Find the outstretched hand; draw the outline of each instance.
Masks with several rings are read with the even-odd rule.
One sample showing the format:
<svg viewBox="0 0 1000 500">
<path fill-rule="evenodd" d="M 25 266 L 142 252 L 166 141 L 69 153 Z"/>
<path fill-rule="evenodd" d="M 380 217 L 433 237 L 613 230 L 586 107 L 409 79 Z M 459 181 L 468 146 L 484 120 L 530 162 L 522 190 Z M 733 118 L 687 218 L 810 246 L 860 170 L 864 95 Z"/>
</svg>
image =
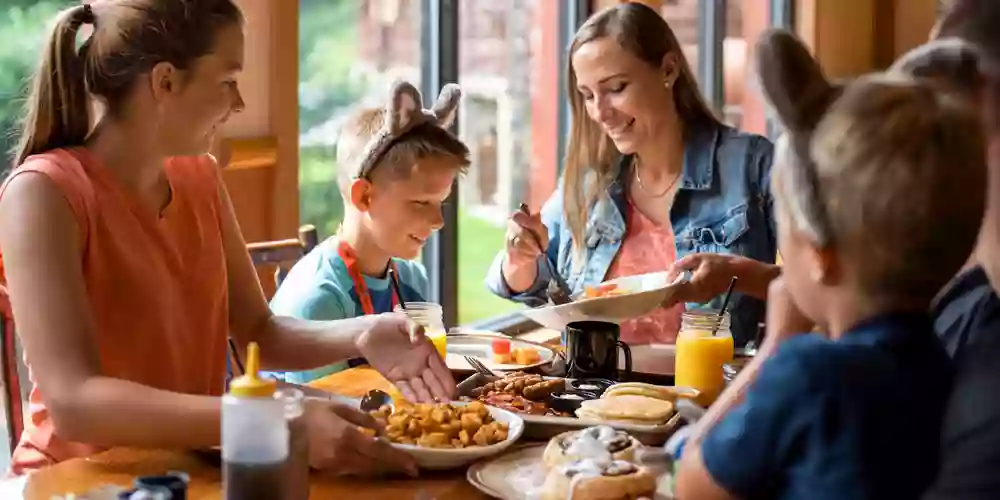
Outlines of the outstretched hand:
<svg viewBox="0 0 1000 500">
<path fill-rule="evenodd" d="M 706 303 L 725 292 L 734 276 L 739 279 L 738 292 L 762 299 L 767 297 L 768 284 L 780 274 L 780 267 L 750 259 L 742 256 L 711 253 L 694 253 L 686 256 L 676 261 L 668 271 L 668 280 L 672 281 L 685 272 L 692 272 L 691 279 L 682 285 L 678 291 L 662 306 L 669 307 L 680 302 Z"/>
<path fill-rule="evenodd" d="M 423 328 L 415 323 L 403 312 L 370 316 L 371 324 L 357 339 L 358 349 L 371 365 L 396 387 L 407 400 L 417 402 L 450 401 L 455 394 L 456 384 L 444 361 L 430 341 L 424 334 Z"/>
</svg>

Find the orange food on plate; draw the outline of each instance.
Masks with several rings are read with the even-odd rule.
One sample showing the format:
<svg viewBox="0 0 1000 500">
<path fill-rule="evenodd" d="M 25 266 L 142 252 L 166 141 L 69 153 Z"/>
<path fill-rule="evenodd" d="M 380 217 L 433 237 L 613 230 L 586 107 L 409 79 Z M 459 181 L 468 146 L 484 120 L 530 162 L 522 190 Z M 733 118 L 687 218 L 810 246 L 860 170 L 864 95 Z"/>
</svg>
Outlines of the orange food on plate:
<svg viewBox="0 0 1000 500">
<path fill-rule="evenodd" d="M 627 294 L 627 291 L 619 289 L 617 284 L 613 283 L 604 284 L 593 287 L 585 286 L 585 298 L 596 298 Z"/>
<path fill-rule="evenodd" d="M 512 350 L 511 355 L 514 364 L 525 365 L 534 364 L 540 362 L 540 355 L 536 349 L 528 347 L 524 347 L 522 348 L 516 348 Z"/>
<path fill-rule="evenodd" d="M 511 360 L 511 347 L 509 339 L 496 339 L 492 341 L 492 349 L 493 361 L 498 364 L 508 364 Z"/>
</svg>

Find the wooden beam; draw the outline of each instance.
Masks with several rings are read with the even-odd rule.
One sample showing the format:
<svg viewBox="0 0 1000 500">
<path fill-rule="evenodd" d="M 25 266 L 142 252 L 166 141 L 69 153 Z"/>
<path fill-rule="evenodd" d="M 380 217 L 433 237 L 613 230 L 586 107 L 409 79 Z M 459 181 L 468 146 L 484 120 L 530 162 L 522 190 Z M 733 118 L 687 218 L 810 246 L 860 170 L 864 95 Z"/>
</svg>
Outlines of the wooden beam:
<svg viewBox="0 0 1000 500">
<path fill-rule="evenodd" d="M 299 226 L 299 199 L 298 194 L 299 178 L 299 107 L 298 96 L 299 74 L 299 42 L 298 38 L 299 2 L 282 0 L 271 2 L 271 33 L 270 90 L 270 127 L 276 142 L 276 153 L 277 167 L 273 180 L 272 238 L 294 237 Z"/>
</svg>

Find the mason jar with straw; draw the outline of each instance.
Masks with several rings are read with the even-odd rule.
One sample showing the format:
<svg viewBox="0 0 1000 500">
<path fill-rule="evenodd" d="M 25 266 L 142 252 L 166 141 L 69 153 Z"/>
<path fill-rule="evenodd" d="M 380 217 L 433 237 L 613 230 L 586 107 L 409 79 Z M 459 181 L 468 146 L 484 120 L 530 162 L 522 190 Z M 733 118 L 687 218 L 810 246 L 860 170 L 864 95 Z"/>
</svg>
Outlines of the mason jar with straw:
<svg viewBox="0 0 1000 500">
<path fill-rule="evenodd" d="M 446 358 L 447 333 L 443 321 L 443 309 L 440 304 L 424 302 L 407 302 L 404 307 L 402 304 L 395 307 L 395 312 L 404 312 L 415 322 L 423 327 L 425 335 L 433 344 L 442 358 Z"/>
<path fill-rule="evenodd" d="M 732 360 L 734 355 L 734 342 L 730 328 L 731 315 L 726 311 L 736 280 L 734 276 L 720 310 L 693 310 L 682 313 L 681 326 L 676 343 L 675 372 L 675 385 L 699 390 L 700 394 L 696 401 L 705 408 L 712 404 L 722 391 L 725 385 L 723 366 Z"/>
</svg>

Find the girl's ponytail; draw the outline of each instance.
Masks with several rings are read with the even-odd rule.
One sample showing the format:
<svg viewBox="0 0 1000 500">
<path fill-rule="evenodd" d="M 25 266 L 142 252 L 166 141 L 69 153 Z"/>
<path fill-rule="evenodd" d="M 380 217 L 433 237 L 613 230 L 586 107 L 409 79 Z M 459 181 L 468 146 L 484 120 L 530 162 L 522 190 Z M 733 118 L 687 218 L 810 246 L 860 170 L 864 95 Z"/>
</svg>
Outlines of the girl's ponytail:
<svg viewBox="0 0 1000 500">
<path fill-rule="evenodd" d="M 81 5 L 64 10 L 57 19 L 45 48 L 41 62 L 33 79 L 32 88 L 26 106 L 26 112 L 15 160 L 15 166 L 22 164 L 28 156 L 56 148 L 82 145 L 89 132 L 90 124 L 90 103 L 85 81 L 85 61 L 87 44 L 78 52 L 76 42 L 81 25 L 95 22 L 90 5 Z"/>
</svg>

